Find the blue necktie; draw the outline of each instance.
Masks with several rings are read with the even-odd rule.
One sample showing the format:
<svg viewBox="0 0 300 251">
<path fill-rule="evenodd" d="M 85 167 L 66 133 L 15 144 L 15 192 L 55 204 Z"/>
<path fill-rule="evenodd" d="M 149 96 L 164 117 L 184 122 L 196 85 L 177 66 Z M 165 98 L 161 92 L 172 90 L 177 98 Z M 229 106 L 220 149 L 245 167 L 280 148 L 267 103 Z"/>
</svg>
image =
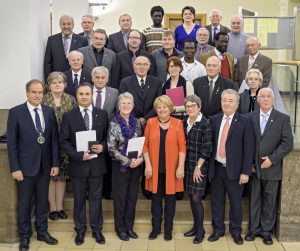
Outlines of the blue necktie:
<svg viewBox="0 0 300 251">
<path fill-rule="evenodd" d="M 262 113 L 261 116 L 262 116 L 261 123 L 261 134 L 263 134 L 268 120 L 268 114 L 264 113 Z"/>
<path fill-rule="evenodd" d="M 218 28 L 214 27 L 213 30 L 213 42 L 215 42 L 215 37 L 218 32 L 217 33 Z"/>
<path fill-rule="evenodd" d="M 74 90 L 76 90 L 78 86 L 78 74 L 74 74 L 74 79 L 73 86 Z"/>
<path fill-rule="evenodd" d="M 38 112 L 38 108 L 36 108 L 34 109 L 35 113 L 35 123 L 37 132 L 40 133 L 42 132 L 42 129 L 40 117 Z"/>
<path fill-rule="evenodd" d="M 87 112 L 88 109 L 84 109 L 85 114 L 84 115 L 84 122 L 87 130 L 89 130 L 89 116 Z"/>
</svg>

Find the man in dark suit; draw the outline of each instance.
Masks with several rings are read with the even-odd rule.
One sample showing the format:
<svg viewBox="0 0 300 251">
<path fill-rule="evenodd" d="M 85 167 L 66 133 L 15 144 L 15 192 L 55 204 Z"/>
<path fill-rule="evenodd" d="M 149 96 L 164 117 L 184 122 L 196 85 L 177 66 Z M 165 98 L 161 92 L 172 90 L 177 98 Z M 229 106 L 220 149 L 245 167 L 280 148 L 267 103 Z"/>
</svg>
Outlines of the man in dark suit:
<svg viewBox="0 0 300 251">
<path fill-rule="evenodd" d="M 262 88 L 258 94 L 258 101 L 260 109 L 248 114 L 251 119 L 255 129 L 256 143 L 255 166 L 252 170 L 250 197 L 249 228 L 249 233 L 245 236 L 245 240 L 250 241 L 254 240 L 257 235 L 262 236 L 264 245 L 272 245 L 273 241 L 271 235 L 274 229 L 276 221 L 278 196 L 279 189 L 282 178 L 282 159 L 293 149 L 293 138 L 289 116 L 278 111 L 273 108 L 274 102 L 274 94 L 271 88 Z"/>
<path fill-rule="evenodd" d="M 24 251 L 29 250 L 30 239 L 32 235 L 31 220 L 31 203 L 34 195 L 35 215 L 35 228 L 37 232 L 37 240 L 46 242 L 48 244 L 55 245 L 59 242 L 48 233 L 48 223 L 47 219 L 48 207 L 48 192 L 50 176 L 57 176 L 60 164 L 57 122 L 53 110 L 47 106 L 41 105 L 44 89 L 44 85 L 38 80 L 33 79 L 26 84 L 27 102 L 10 109 L 7 124 L 7 146 L 11 173 L 13 178 L 18 181 L 18 228 L 20 236 L 20 241 L 19 250 Z"/>
<path fill-rule="evenodd" d="M 69 175 L 71 178 L 72 189 L 74 197 L 74 205 L 73 216 L 76 234 L 75 241 L 75 245 L 82 245 L 84 241 L 86 229 L 86 194 L 88 191 L 89 197 L 89 212 L 90 224 L 93 238 L 95 238 L 97 243 L 101 244 L 105 244 L 105 239 L 102 233 L 103 220 L 102 207 L 102 192 L 103 176 L 106 172 L 106 162 L 104 153 L 107 149 L 106 137 L 108 126 L 108 118 L 106 112 L 97 108 L 93 107 L 92 102 L 93 98 L 92 91 L 92 86 L 88 83 L 82 83 L 77 89 L 76 93 L 77 97 L 78 107 L 64 114 L 60 131 L 60 145 L 63 151 L 68 155 L 70 160 L 69 169 Z M 96 141 L 90 150 L 77 152 L 76 132 L 92 130 L 96 132 Z M 96 154 L 90 154 L 91 149 Z"/>
<path fill-rule="evenodd" d="M 116 110 L 118 100 L 119 92 L 118 90 L 107 86 L 109 75 L 108 69 L 103 66 L 95 67 L 92 72 L 92 79 L 94 84 L 93 91 L 93 102 L 94 106 L 107 112 L 109 121 L 110 121 L 114 118 Z M 102 194 L 104 198 L 108 199 L 112 199 L 112 177 L 111 162 L 111 158 L 106 151 L 107 172 L 104 176 L 103 186 L 103 190 Z"/>
<path fill-rule="evenodd" d="M 209 18 L 211 23 L 210 25 L 206 25 L 205 28 L 210 32 L 208 44 L 214 46 L 215 46 L 215 35 L 220 32 L 224 32 L 229 33 L 230 31 L 231 30 L 227 27 L 220 24 L 222 17 L 220 10 L 216 9 L 213 9 L 210 13 Z"/>
<path fill-rule="evenodd" d="M 94 24 L 93 16 L 91 15 L 87 14 L 83 16 L 82 15 L 82 20 L 81 25 L 83 30 L 84 31 L 78 34 L 78 35 L 82 36 L 86 38 L 88 42 L 88 45 L 91 45 L 92 43 L 92 36 L 93 32 Z"/>
<path fill-rule="evenodd" d="M 223 77 L 218 73 L 220 73 L 221 63 L 219 59 L 215 56 L 212 56 L 207 59 L 206 64 L 206 68 L 207 76 L 199 77 L 193 81 L 194 91 L 196 95 L 200 97 L 202 103 L 202 107 L 201 111 L 205 117 L 209 118 L 209 117 L 218 113 L 222 112 L 221 105 L 221 94 L 223 90 L 228 89 L 233 89 L 233 82 L 229 79 Z"/>
<path fill-rule="evenodd" d="M 259 51 L 260 47 L 260 43 L 256 37 L 251 37 L 247 39 L 246 43 L 247 51 L 248 55 L 243 56 L 237 60 L 236 67 L 235 65 L 234 83 L 236 87 L 240 87 L 242 83 L 245 79 L 246 74 L 249 69 L 259 69 L 263 75 L 263 79 L 262 88 L 268 86 L 271 80 L 272 72 L 272 59 L 266 56 L 262 55 Z"/>
<path fill-rule="evenodd" d="M 195 59 L 199 61 L 200 61 L 200 56 L 205 53 L 215 48 L 213 46 L 209 44 L 208 45 L 209 35 L 210 34 L 209 31 L 205 28 L 202 27 L 198 29 L 196 33 L 196 39 L 198 43 L 197 44 L 197 50 L 195 54 Z"/>
<path fill-rule="evenodd" d="M 109 71 L 110 76 L 113 77 L 113 73 L 116 66 L 116 54 L 111 50 L 104 47 L 107 40 L 107 36 L 105 30 L 101 29 L 96 29 L 93 34 L 92 37 L 92 45 L 84 47 L 79 49 L 79 51 L 83 53 L 84 57 L 84 63 L 83 61 L 84 68 L 88 69 L 91 73 L 94 67 L 101 66 L 105 66 Z M 111 77 L 109 81 L 109 86 L 111 86 L 112 82 L 112 81 Z"/>
<path fill-rule="evenodd" d="M 210 117 L 210 121 L 212 126 L 214 142 L 213 143 L 213 152 L 209 161 L 209 179 L 211 179 L 211 201 L 212 217 L 213 233 L 209 236 L 208 241 L 212 242 L 218 240 L 220 236 L 223 236 L 225 232 L 225 226 L 224 221 L 226 193 L 228 194 L 230 205 L 230 209 L 229 218 L 230 222 L 229 229 L 234 242 L 239 245 L 243 245 L 243 239 L 241 235 L 242 228 L 241 227 L 243 216 L 242 211 L 242 202 L 243 184 L 247 183 L 250 175 L 254 157 L 255 146 L 254 139 L 254 131 L 250 119 L 236 112 L 239 101 L 239 95 L 234 89 L 227 89 L 222 92 L 221 102 L 223 113 Z"/>
<path fill-rule="evenodd" d="M 131 30 L 128 34 L 128 49 L 121 52 L 117 54 L 117 60 L 116 75 L 117 79 L 115 83 L 114 87 L 118 89 L 120 84 L 120 81 L 124 78 L 128 76 L 130 76 L 134 74 L 134 70 L 133 63 L 138 56 L 143 56 L 147 57 L 150 61 L 151 63 L 149 71 L 149 74 L 153 75 L 154 77 L 155 73 L 155 63 L 151 54 L 144 50 L 140 49 L 140 46 L 142 37 L 141 33 L 137 30 Z"/>
<path fill-rule="evenodd" d="M 76 90 L 81 83 L 86 82 L 92 83 L 91 76 L 90 72 L 82 67 L 84 59 L 83 55 L 81 52 L 77 51 L 71 51 L 68 56 L 68 61 L 71 68 L 63 73 L 67 76 L 67 85 L 65 91 L 65 92 L 75 97 L 76 97 Z"/>
<path fill-rule="evenodd" d="M 119 17 L 119 25 L 121 29 L 119 32 L 114 33 L 110 35 L 108 41 L 107 48 L 113 50 L 116 54 L 122 51 L 127 49 L 128 41 L 127 43 L 128 38 L 128 34 L 131 29 L 132 25 L 132 20 L 129 14 L 124 14 Z M 141 45 L 141 49 L 146 50 L 146 46 L 144 38 L 142 37 Z"/>
<path fill-rule="evenodd" d="M 47 79 L 49 74 L 54 71 L 59 71 L 63 72 L 69 69 L 70 67 L 67 60 L 68 55 L 70 51 L 75 50 L 81 47 L 89 45 L 88 44 L 87 40 L 83 37 L 79 35 L 73 33 L 74 24 L 73 17 L 67 15 L 63 15 L 60 19 L 59 23 L 61 29 L 61 33 L 56 34 L 49 37 L 47 43 L 45 54 L 44 63 L 44 69 L 45 79 Z"/>
</svg>

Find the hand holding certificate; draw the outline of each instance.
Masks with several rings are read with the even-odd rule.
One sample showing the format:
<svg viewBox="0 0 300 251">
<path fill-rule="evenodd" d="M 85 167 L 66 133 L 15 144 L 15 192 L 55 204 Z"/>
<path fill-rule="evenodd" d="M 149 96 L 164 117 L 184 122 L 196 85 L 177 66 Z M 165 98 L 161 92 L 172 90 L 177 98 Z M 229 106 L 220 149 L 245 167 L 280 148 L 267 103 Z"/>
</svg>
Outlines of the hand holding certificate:
<svg viewBox="0 0 300 251">
<path fill-rule="evenodd" d="M 84 131 L 76 132 L 76 141 L 77 151 L 80 152 L 85 152 L 84 156 L 84 160 L 87 160 L 93 158 L 95 158 L 99 155 L 95 154 L 90 154 L 89 151 L 89 142 L 96 142 L 96 131 L 94 130 L 90 130 L 92 131 Z M 86 155 L 88 154 L 89 156 Z"/>
</svg>

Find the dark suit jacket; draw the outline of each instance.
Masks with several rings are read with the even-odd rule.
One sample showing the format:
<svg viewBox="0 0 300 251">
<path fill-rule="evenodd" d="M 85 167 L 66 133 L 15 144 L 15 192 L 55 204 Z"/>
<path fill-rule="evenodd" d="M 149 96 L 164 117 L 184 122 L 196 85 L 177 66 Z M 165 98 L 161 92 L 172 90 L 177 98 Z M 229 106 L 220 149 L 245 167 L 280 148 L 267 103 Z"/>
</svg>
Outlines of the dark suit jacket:
<svg viewBox="0 0 300 251">
<path fill-rule="evenodd" d="M 251 68 L 260 70 L 263 76 L 263 79 L 262 88 L 268 86 L 270 82 L 272 74 L 272 59 L 261 54 L 259 54 L 253 64 Z M 240 86 L 245 78 L 248 68 L 249 55 L 245 55 L 238 59 L 235 67 L 234 82 L 235 86 L 241 87 Z"/>
<path fill-rule="evenodd" d="M 44 69 L 45 79 L 47 79 L 49 74 L 54 71 L 59 71 L 63 72 L 69 69 L 70 67 L 64 51 L 62 36 L 62 33 L 58 33 L 49 37 L 47 43 L 45 54 L 44 63 Z M 88 44 L 87 40 L 83 37 L 74 33 L 72 35 L 72 39 L 70 47 L 70 51 L 76 50 L 80 48 L 81 47 L 87 46 Z"/>
<path fill-rule="evenodd" d="M 36 130 L 35 126 L 27 106 L 27 102 L 10 109 L 8 117 L 7 128 L 7 145 L 10 167 L 10 172 L 21 170 L 24 176 L 30 176 L 28 177 L 36 176 L 39 172 L 41 167 L 44 174 L 50 174 L 51 167 L 60 167 L 60 160 L 58 138 L 58 131 L 56 119 L 53 110 L 47 106 L 41 104 L 45 123 L 45 128 L 43 134 L 45 138 L 45 144 L 40 144 L 36 141 L 39 136 Z"/>
<path fill-rule="evenodd" d="M 232 120 L 230 128 L 228 133 L 227 140 L 225 145 L 226 149 L 226 170 L 227 176 L 229 180 L 239 180 L 241 172 L 242 173 L 247 175 L 251 175 L 251 170 L 253 165 L 255 149 L 254 130 L 251 122 L 249 118 L 244 115 L 240 114 L 236 112 Z M 220 128 L 223 117 L 223 113 L 212 116 L 210 120 L 213 131 L 213 152 L 209 161 L 209 179 L 213 178 L 215 175 L 215 159 L 217 151 L 218 144 L 218 140 Z"/>
<path fill-rule="evenodd" d="M 218 113 L 222 112 L 221 105 L 221 94 L 223 90 L 228 89 L 232 89 L 233 87 L 233 82 L 229 79 L 225 78 L 220 75 L 215 83 L 215 84 L 211 100 L 210 102 L 209 97 L 209 80 L 207 76 L 200 77 L 194 80 L 193 83 L 194 89 L 194 93 L 200 98 L 202 102 L 202 106 L 201 111 L 204 115 L 205 117 L 209 118 L 209 117 Z"/>
<path fill-rule="evenodd" d="M 288 115 L 282 113 L 274 109 L 272 111 L 269 118 L 263 134 L 261 136 L 260 123 L 260 109 L 246 115 L 250 117 L 253 124 L 255 132 L 256 146 L 255 160 L 256 174 L 260 179 L 265 180 L 282 180 L 282 161 L 284 157 L 292 150 L 293 146 L 293 136 L 290 123 L 290 119 Z M 261 157 L 268 156 L 272 164 L 269 168 L 265 169 L 260 168 L 262 162 Z"/>
<path fill-rule="evenodd" d="M 212 25 L 210 24 L 211 25 L 206 25 L 205 28 L 209 30 L 209 39 L 208 44 L 213 45 L 211 46 L 215 46 L 215 44 L 212 40 Z M 220 32 L 224 32 L 229 33 L 230 31 L 231 30 L 227 27 L 222 25 L 220 25 Z"/>
<path fill-rule="evenodd" d="M 115 75 L 117 76 L 116 79 L 115 83 L 112 87 L 119 89 L 120 83 L 120 81 L 124 78 L 132 75 L 135 74 L 131 58 L 128 49 L 117 54 L 117 59 L 116 70 Z M 150 59 L 151 65 L 148 74 L 155 76 L 155 62 L 151 54 L 146 51 L 142 50 L 138 51 L 140 52 L 139 56 L 144 56 Z"/>
<path fill-rule="evenodd" d="M 123 36 L 121 31 L 114 33 L 110 35 L 109 36 L 107 46 L 107 48 L 115 52 L 116 54 L 122 51 L 127 49 L 125 46 Z M 145 40 L 143 35 L 141 34 L 142 35 L 142 39 L 141 43 L 140 48 L 141 49 L 146 51 L 146 45 Z"/>
<path fill-rule="evenodd" d="M 65 92 L 75 97 L 76 99 L 76 91 L 73 87 L 73 83 L 72 70 L 70 69 L 64 72 L 65 76 L 66 74 L 67 80 L 67 87 L 65 88 Z M 84 82 L 87 82 L 92 84 L 91 73 L 91 72 L 83 68 L 81 74 L 80 78 L 79 83 L 80 84 Z"/>
<path fill-rule="evenodd" d="M 117 106 L 118 99 L 119 93 L 119 92 L 117 89 L 109 87 L 106 87 L 105 100 L 103 106 L 103 110 L 105 110 L 107 112 L 109 121 L 110 121 L 114 118 Z"/>
<path fill-rule="evenodd" d="M 245 90 L 240 96 L 239 106 L 238 111 L 239 113 L 244 114 L 249 112 L 250 101 L 250 97 L 249 90 Z M 259 105 L 257 101 L 257 99 L 254 104 L 254 110 L 255 110 L 259 109 Z"/>
<path fill-rule="evenodd" d="M 70 160 L 69 169 L 69 173 L 70 177 L 74 177 L 78 178 L 92 176 L 98 176 L 102 175 L 106 173 L 106 164 L 105 153 L 104 153 L 107 149 L 107 141 L 108 117 L 106 112 L 102 110 L 98 109 L 94 107 L 92 114 L 93 115 L 92 122 L 92 130 L 96 130 L 96 139 L 103 147 L 103 152 L 99 154 L 97 158 L 85 161 L 82 160 L 84 152 L 77 152 L 76 147 L 76 132 L 82 131 L 86 130 L 83 118 L 81 113 L 78 107 L 64 114 L 60 130 L 60 145 L 62 150 L 69 156 Z"/>
<path fill-rule="evenodd" d="M 140 118 L 145 118 L 146 120 L 157 115 L 153 107 L 153 105 L 155 98 L 161 95 L 162 91 L 162 84 L 160 80 L 154 76 L 148 75 L 147 76 L 145 84 L 144 91 L 142 91 L 137 79 L 136 75 L 132 75 L 123 79 L 120 84 L 120 90 L 119 88 L 120 93 L 129 92 L 133 95 L 134 99 L 134 107 L 133 111 L 135 115 L 135 117 Z"/>
</svg>

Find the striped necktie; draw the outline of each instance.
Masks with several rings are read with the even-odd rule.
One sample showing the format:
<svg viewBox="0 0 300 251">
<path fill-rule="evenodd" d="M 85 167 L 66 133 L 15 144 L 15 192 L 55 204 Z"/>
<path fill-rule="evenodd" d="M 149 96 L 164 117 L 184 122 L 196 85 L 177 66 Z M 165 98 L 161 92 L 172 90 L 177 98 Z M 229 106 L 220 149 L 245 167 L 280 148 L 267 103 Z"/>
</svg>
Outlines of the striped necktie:
<svg viewBox="0 0 300 251">
<path fill-rule="evenodd" d="M 67 56 L 68 58 L 69 50 L 69 37 L 68 36 L 64 36 L 63 39 L 63 45 L 66 58 Z"/>
<path fill-rule="evenodd" d="M 89 117 L 88 112 L 87 114 L 88 109 L 84 109 L 84 113 L 85 111 L 84 116 L 84 121 L 86 129 L 89 130 L 90 129 L 89 122 Z"/>
</svg>

